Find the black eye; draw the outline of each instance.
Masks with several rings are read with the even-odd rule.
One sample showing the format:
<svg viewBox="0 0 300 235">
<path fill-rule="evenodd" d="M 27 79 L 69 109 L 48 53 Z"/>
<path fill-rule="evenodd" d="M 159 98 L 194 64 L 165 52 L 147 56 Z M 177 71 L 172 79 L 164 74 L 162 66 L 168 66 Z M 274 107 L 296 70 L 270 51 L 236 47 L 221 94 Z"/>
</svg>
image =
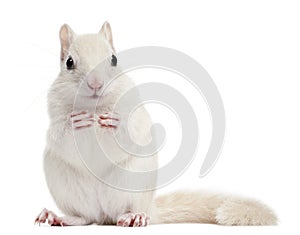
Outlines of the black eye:
<svg viewBox="0 0 300 235">
<path fill-rule="evenodd" d="M 118 65 L 117 64 L 117 57 L 114 55 L 112 55 L 111 61 L 111 65 L 114 66 Z"/>
<path fill-rule="evenodd" d="M 68 70 L 74 69 L 74 62 L 72 58 L 73 57 L 69 57 L 66 62 L 66 66 Z"/>
</svg>

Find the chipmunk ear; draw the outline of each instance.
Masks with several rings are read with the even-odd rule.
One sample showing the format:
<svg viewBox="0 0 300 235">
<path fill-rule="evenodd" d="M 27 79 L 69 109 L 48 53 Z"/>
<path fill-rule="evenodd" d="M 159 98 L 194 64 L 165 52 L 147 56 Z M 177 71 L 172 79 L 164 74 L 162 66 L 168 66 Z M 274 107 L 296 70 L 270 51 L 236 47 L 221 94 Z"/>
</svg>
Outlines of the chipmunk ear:
<svg viewBox="0 0 300 235">
<path fill-rule="evenodd" d="M 61 59 L 63 60 L 66 55 L 69 48 L 71 44 L 74 40 L 75 36 L 76 36 L 72 29 L 71 29 L 69 25 L 65 24 L 61 26 L 59 34 L 60 38 L 61 46 Z"/>
<path fill-rule="evenodd" d="M 102 26 L 102 27 L 99 33 L 104 39 L 108 41 L 112 49 L 115 51 L 114 47 L 113 42 L 112 32 L 110 24 L 106 21 Z"/>
</svg>

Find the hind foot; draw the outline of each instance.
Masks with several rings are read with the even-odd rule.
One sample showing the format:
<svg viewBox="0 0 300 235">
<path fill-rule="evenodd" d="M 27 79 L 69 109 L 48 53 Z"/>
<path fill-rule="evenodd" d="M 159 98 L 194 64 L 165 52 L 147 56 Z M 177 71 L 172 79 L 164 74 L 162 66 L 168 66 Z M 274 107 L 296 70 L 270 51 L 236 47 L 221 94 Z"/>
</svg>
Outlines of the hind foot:
<svg viewBox="0 0 300 235">
<path fill-rule="evenodd" d="M 120 216 L 119 217 L 117 221 L 117 226 L 130 227 L 143 227 L 148 225 L 150 220 L 149 216 L 148 216 L 144 213 L 127 213 Z"/>
</svg>

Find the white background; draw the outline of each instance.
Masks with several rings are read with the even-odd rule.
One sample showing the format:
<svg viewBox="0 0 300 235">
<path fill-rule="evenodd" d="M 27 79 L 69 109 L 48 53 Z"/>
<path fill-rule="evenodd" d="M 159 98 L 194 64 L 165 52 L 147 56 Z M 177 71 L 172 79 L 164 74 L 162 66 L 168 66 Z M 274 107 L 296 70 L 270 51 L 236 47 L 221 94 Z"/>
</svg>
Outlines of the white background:
<svg viewBox="0 0 300 235">
<path fill-rule="evenodd" d="M 43 234 L 72 234 L 141 233 L 150 234 L 194 231 L 200 234 L 254 234 L 284 234 L 298 230 L 299 204 L 300 194 L 297 189 L 299 183 L 300 97 L 299 67 L 300 61 L 300 4 L 296 1 L 239 1 L 144 1 L 41 1 L 28 1 L 10 1 L 0 6 L 0 46 L 1 84 L 0 88 L 1 130 L 1 162 L 0 166 L 1 196 L 0 230 L 10 234 L 17 232 Z M 119 51 L 134 47 L 152 45 L 169 47 L 182 51 L 197 60 L 209 73 L 216 83 L 224 101 L 227 121 L 225 144 L 221 156 L 214 169 L 206 177 L 199 179 L 198 175 L 210 137 L 210 130 L 207 111 L 202 98 L 198 96 L 192 96 L 192 103 L 199 107 L 197 114 L 199 118 L 201 141 L 197 157 L 185 174 L 158 193 L 180 188 L 205 188 L 239 194 L 260 199 L 272 207 L 281 219 L 278 227 L 225 227 L 213 225 L 157 225 L 144 228 L 122 228 L 98 226 L 59 228 L 32 225 L 34 218 L 44 206 L 59 213 L 47 189 L 42 168 L 42 156 L 48 122 L 46 103 L 47 90 L 59 71 L 59 53 L 60 47 L 58 37 L 59 27 L 66 22 L 78 33 L 97 32 L 106 19 L 111 23 L 114 35 L 115 48 Z M 163 115 L 153 111 L 153 116 L 159 120 L 160 115 L 164 121 Z M 160 75 L 156 70 L 148 72 Z M 182 88 L 182 92 L 186 91 L 190 88 Z"/>
</svg>

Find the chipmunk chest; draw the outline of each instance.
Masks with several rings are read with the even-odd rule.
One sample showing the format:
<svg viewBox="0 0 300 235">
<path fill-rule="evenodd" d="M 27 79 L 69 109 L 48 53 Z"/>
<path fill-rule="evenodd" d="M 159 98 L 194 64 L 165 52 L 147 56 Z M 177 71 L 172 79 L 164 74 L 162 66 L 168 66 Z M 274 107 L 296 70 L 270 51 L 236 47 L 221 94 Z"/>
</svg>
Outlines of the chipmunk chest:
<svg viewBox="0 0 300 235">
<path fill-rule="evenodd" d="M 116 163 L 120 161 L 125 158 L 128 154 L 119 144 L 117 140 L 111 132 L 106 130 L 96 130 L 92 128 L 81 131 L 77 131 L 72 134 L 71 141 L 66 145 L 65 150 L 65 154 L 69 153 L 74 156 L 69 159 L 79 166 L 84 165 L 90 169 L 98 170 L 107 169 L 107 167 L 111 166 L 111 163 Z"/>
</svg>

